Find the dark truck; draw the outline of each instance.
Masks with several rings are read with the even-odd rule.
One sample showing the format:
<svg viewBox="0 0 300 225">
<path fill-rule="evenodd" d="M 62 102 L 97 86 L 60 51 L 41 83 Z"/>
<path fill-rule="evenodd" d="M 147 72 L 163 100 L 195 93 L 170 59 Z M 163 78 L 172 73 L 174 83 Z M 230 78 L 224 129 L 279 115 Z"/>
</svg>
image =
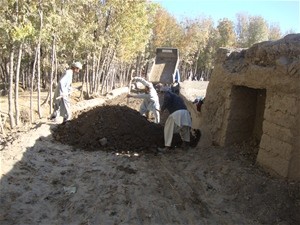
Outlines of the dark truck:
<svg viewBox="0 0 300 225">
<path fill-rule="evenodd" d="M 175 48 L 160 47 L 162 48 L 156 48 L 156 55 L 154 59 L 154 61 L 150 71 L 148 75 L 148 80 L 154 84 L 158 84 L 159 83 L 167 85 L 170 85 L 175 82 L 180 82 L 180 76 L 178 68 L 179 60 L 179 50 Z"/>
</svg>

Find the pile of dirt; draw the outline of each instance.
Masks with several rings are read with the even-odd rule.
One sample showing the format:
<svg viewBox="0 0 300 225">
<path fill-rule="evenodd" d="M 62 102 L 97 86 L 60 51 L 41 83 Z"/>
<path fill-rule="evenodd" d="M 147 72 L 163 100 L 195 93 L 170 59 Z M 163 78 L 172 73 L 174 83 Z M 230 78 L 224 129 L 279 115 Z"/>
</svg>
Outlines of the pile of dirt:
<svg viewBox="0 0 300 225">
<path fill-rule="evenodd" d="M 156 153 L 158 147 L 164 147 L 163 123 L 159 124 L 154 123 L 152 118 L 148 119 L 140 114 L 137 110 L 142 100 L 130 99 L 128 106 L 125 104 L 123 95 L 112 100 L 101 106 L 91 109 L 79 112 L 77 114 L 73 120 L 59 125 L 53 131 L 53 135 L 56 140 L 84 150 L 92 151 L 101 150 L 119 152 L 135 152 Z M 200 138 L 200 132 L 198 129 L 195 133 L 194 130 L 192 134 L 191 146 L 195 148 Z M 175 134 L 173 139 L 172 146 L 180 146 L 182 143 L 179 134 Z M 168 115 L 164 114 L 161 121 L 165 121 L 165 119 Z"/>
<path fill-rule="evenodd" d="M 114 105 L 104 105 L 82 113 L 75 119 L 57 126 L 53 134 L 56 140 L 60 141 L 60 142 L 75 146 L 85 150 L 98 150 L 103 149 L 113 151 L 128 150 L 137 151 L 141 151 L 163 145 L 163 125 L 152 123 L 142 116 L 137 111 L 126 106 Z"/>
</svg>

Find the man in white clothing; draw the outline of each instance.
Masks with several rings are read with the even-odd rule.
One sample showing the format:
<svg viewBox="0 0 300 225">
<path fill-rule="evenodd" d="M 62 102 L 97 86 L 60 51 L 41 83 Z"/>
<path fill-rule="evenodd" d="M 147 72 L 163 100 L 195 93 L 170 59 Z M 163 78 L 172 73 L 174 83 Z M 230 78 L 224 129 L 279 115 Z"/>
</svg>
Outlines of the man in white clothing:
<svg viewBox="0 0 300 225">
<path fill-rule="evenodd" d="M 79 72 L 82 68 L 82 64 L 80 62 L 76 62 L 72 64 L 70 69 L 67 69 L 64 75 L 60 80 L 58 83 L 58 85 L 55 90 L 53 100 L 53 105 L 54 111 L 50 117 L 50 120 L 55 119 L 59 116 L 63 116 L 63 122 L 70 120 L 72 116 L 71 107 L 70 103 L 69 96 L 71 92 L 71 86 L 72 82 L 73 74 L 78 74 Z"/>
<path fill-rule="evenodd" d="M 140 98 L 144 99 L 140 107 L 140 109 L 139 111 L 141 115 L 148 115 L 149 112 L 152 112 L 154 116 L 155 120 L 155 123 L 160 123 L 160 112 L 159 114 L 160 107 L 159 98 L 157 92 L 152 83 L 145 80 L 144 78 L 140 77 L 135 77 L 131 80 L 133 81 L 142 83 L 145 87 L 145 93 L 141 94 L 137 94 L 133 95 L 132 94 L 128 94 L 127 97 Z"/>
</svg>

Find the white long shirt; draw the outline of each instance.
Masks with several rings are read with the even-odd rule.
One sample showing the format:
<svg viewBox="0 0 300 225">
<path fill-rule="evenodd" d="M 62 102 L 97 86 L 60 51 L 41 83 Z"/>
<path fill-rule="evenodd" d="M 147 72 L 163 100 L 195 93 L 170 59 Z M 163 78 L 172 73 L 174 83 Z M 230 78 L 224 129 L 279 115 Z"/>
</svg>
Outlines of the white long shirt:
<svg viewBox="0 0 300 225">
<path fill-rule="evenodd" d="M 58 85 L 55 90 L 54 96 L 54 100 L 55 99 L 60 96 L 63 96 L 64 98 L 68 97 L 71 91 L 71 87 L 73 75 L 73 71 L 72 69 L 68 69 L 58 83 Z"/>
<path fill-rule="evenodd" d="M 149 88 L 149 93 L 139 94 L 138 94 L 131 97 L 139 98 L 143 98 L 146 105 L 147 104 L 150 108 L 154 107 L 154 109 L 159 110 L 160 110 L 160 106 L 159 99 L 157 92 L 154 87 L 152 83 L 145 80 L 144 78 L 140 77 L 134 77 L 133 80 L 141 83 L 145 86 Z"/>
</svg>

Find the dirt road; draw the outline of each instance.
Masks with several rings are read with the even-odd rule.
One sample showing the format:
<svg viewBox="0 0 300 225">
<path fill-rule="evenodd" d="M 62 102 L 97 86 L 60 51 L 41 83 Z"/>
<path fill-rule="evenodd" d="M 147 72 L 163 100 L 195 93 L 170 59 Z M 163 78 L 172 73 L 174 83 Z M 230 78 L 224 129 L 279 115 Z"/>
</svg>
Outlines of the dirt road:
<svg viewBox="0 0 300 225">
<path fill-rule="evenodd" d="M 187 151 L 178 149 L 172 153 L 166 154 L 158 154 L 154 151 L 131 152 L 130 149 L 122 151 L 106 151 L 100 150 L 86 151 L 74 146 L 66 145 L 54 139 L 53 134 L 59 125 L 47 121 L 43 121 L 26 133 L 16 133 L 7 141 L 0 151 L 1 161 L 0 224 L 5 225 L 36 225 L 63 225 L 136 224 L 170 225 L 189 224 L 193 225 L 210 224 L 266 224 L 295 225 L 300 223 L 300 183 L 286 181 L 271 177 L 257 166 L 253 157 L 254 147 L 247 145 L 233 146 L 229 148 L 212 147 L 206 148 L 193 148 Z M 94 100 L 90 102 L 79 103 L 82 109 L 93 105 L 102 104 L 103 100 Z"/>
</svg>

